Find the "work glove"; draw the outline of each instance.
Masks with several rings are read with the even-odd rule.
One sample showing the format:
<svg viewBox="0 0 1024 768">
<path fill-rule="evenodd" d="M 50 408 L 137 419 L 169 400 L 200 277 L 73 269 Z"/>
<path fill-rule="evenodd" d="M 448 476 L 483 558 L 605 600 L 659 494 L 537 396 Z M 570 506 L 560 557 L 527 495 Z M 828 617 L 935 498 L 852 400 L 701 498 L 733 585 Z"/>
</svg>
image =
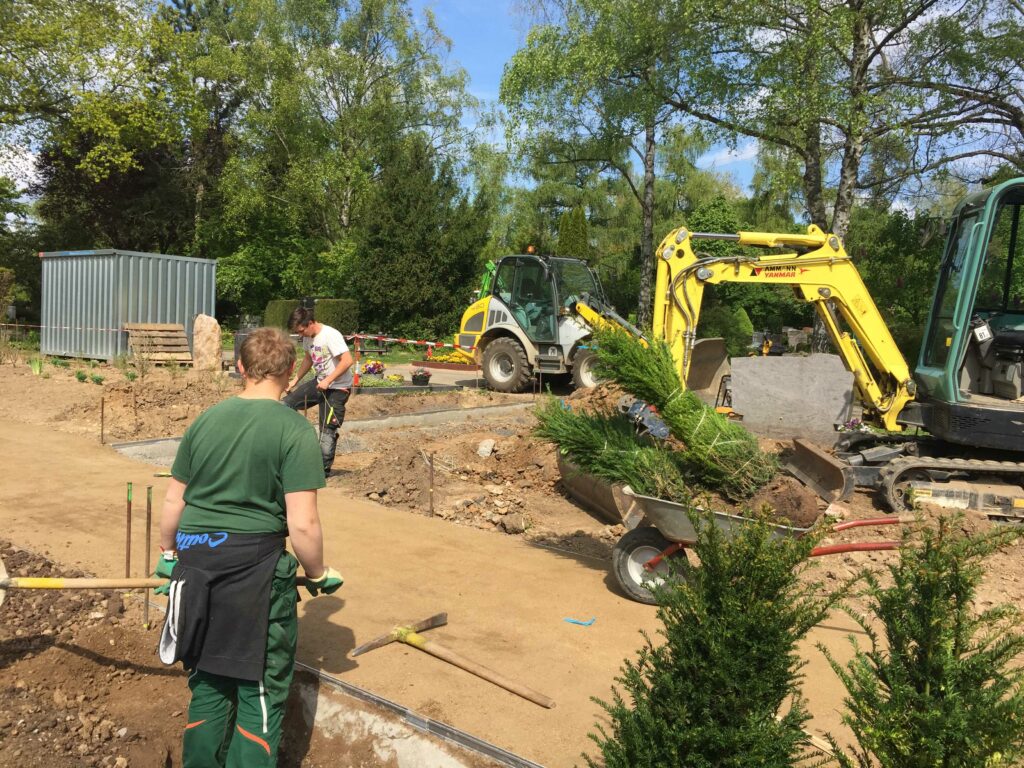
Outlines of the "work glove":
<svg viewBox="0 0 1024 768">
<path fill-rule="evenodd" d="M 154 594 L 169 595 L 170 578 L 177 563 L 177 552 L 174 550 L 168 550 L 161 553 L 157 563 L 155 571 L 153 575 L 158 578 L 165 578 L 169 580 L 166 583 L 154 589 Z"/>
<path fill-rule="evenodd" d="M 318 579 L 313 579 L 307 576 L 307 580 L 305 586 L 312 596 L 316 596 L 321 593 L 326 594 L 332 594 L 343 585 L 343 578 L 340 573 L 329 567 L 325 567 L 323 574 Z"/>
</svg>

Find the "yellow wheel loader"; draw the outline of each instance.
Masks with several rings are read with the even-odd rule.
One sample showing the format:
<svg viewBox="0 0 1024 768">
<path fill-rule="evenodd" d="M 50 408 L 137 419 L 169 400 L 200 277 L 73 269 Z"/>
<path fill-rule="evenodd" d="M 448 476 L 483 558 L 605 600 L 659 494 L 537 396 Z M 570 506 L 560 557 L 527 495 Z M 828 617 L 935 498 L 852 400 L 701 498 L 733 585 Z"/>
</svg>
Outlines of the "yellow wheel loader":
<svg viewBox="0 0 1024 768">
<path fill-rule="evenodd" d="M 464 312 L 455 342 L 460 347 L 473 348 L 474 359 L 482 368 L 483 376 L 489 388 L 502 392 L 520 392 L 529 388 L 536 374 L 571 374 L 576 387 L 593 387 L 597 382 L 592 366 L 594 353 L 587 343 L 595 326 L 612 323 L 642 337 L 639 331 L 616 313 L 607 302 L 599 278 L 583 260 L 527 254 L 504 256 L 485 274 L 478 299 Z"/>
</svg>

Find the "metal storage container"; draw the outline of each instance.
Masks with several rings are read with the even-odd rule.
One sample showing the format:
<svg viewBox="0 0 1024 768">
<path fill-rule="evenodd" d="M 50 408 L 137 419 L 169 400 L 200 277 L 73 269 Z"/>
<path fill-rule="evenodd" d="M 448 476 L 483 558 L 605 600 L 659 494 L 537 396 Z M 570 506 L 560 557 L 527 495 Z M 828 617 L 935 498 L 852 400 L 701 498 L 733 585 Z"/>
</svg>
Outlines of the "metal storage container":
<svg viewBox="0 0 1024 768">
<path fill-rule="evenodd" d="M 46 252 L 39 254 L 42 261 L 42 300 L 40 349 L 43 354 L 81 357 L 110 360 L 128 352 L 127 332 L 123 330 L 124 323 L 181 323 L 191 343 L 194 317 L 199 313 L 214 316 L 216 265 L 214 260 L 110 249 L 99 250 Z"/>
</svg>

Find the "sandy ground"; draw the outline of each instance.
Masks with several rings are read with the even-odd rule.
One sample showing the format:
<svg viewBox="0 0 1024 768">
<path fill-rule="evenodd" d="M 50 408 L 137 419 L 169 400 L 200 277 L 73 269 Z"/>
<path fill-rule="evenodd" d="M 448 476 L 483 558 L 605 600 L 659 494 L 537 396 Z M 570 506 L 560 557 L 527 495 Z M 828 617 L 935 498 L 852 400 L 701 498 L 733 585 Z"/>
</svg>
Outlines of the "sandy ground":
<svg viewBox="0 0 1024 768">
<path fill-rule="evenodd" d="M 620 532 L 585 513 L 562 495 L 550 449 L 531 441 L 528 421 L 514 418 L 430 428 L 355 432 L 335 464 L 335 473 L 320 499 L 328 560 L 347 576 L 339 594 L 302 602 L 300 661 L 547 766 L 572 766 L 591 745 L 586 736 L 602 715 L 590 696 L 606 697 L 624 658 L 633 656 L 641 641 L 639 631 L 656 631 L 655 610 L 621 597 L 608 570 L 608 552 Z M 124 573 L 125 482 L 135 483 L 134 573 L 142 575 L 144 538 L 139 499 L 148 484 L 160 500 L 166 480 L 152 476 L 163 467 L 137 463 L 98 443 L 96 412 L 90 409 L 103 385 L 79 384 L 70 372 L 56 371 L 47 379 L 36 378 L 24 367 L 0 366 L 0 459 L 5 469 L 0 491 L 0 538 L 59 563 L 61 567 L 111 576 Z M 408 647 L 393 645 L 352 660 L 346 655 L 356 645 L 387 631 L 394 623 L 418 620 L 444 609 L 450 624 L 431 631 L 431 638 L 557 700 L 557 708 L 547 711 Z M 844 659 L 855 624 L 839 613 L 815 629 L 804 645 L 806 684 L 814 732 L 840 731 L 841 689 L 816 646 L 820 642 Z M 149 432 L 130 436 L 158 437 L 179 434 L 204 403 L 231 394 L 200 382 L 190 386 L 199 393 L 183 419 L 175 408 L 188 377 L 157 372 L 148 387 L 158 420 L 144 422 Z M 983 603 L 1024 600 L 1024 557 L 1013 551 L 994 559 L 982 596 Z M 868 563 L 881 567 L 892 554 L 868 553 L 817 560 L 816 576 L 833 585 Z M 388 405 L 401 412 L 434 410 L 440 399 L 402 403 L 378 395 L 354 397 L 350 418 L 377 416 Z M 158 666 L 156 659 L 134 659 L 146 672 L 118 682 L 117 697 L 152 699 L 152 690 L 143 684 Z M 0 670 L 0 706 L 14 690 L 25 660 L 11 657 Z M 301 765 L 319 765 L 318 738 L 299 739 Z M 853 517 L 876 516 L 872 498 L 858 495 L 846 512 Z M 462 393 L 448 405 L 473 406 L 496 403 L 486 393 Z M 125 633 L 151 648 L 156 636 L 127 621 Z M 152 734 L 174 756 L 176 727 Z M 892 531 L 857 529 L 843 538 L 888 538 Z M 317 735 L 336 722 L 330 706 L 317 715 Z M 164 689 L 176 708 L 185 708 L 184 685 Z M 435 460 L 434 515 L 430 515 L 428 456 Z M 371 750 L 351 764 L 393 764 Z M 96 627 L 82 629 L 84 647 L 103 640 Z M 117 647 L 93 662 L 103 668 L 116 663 Z M 476 451 L 485 440 L 494 440 L 493 452 L 484 459 Z M 590 628 L 565 623 L 565 618 L 596 619 Z M 161 671 L 167 685 L 178 686 L 178 678 Z M 36 687 L 53 696 L 44 680 Z"/>
</svg>

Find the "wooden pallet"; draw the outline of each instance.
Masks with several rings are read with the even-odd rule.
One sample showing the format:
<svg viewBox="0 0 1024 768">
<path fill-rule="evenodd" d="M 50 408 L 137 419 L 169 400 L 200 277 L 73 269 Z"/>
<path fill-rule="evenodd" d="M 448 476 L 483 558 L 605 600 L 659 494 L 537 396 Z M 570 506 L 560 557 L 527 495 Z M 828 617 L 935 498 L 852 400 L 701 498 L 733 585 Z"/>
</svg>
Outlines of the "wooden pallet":
<svg viewBox="0 0 1024 768">
<path fill-rule="evenodd" d="M 156 364 L 168 364 L 191 365 L 193 361 L 183 324 L 135 323 L 122 326 L 129 333 L 129 348 L 132 355 L 142 357 Z"/>
</svg>

